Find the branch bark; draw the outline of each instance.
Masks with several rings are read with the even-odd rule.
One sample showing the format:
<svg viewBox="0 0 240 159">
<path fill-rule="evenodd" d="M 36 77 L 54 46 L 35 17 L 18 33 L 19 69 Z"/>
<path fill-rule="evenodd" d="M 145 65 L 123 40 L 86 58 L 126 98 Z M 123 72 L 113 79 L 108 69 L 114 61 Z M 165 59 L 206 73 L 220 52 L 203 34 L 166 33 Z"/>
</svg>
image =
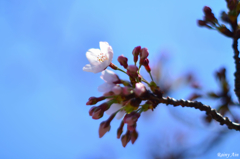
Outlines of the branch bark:
<svg viewBox="0 0 240 159">
<path fill-rule="evenodd" d="M 235 62 L 235 66 L 236 70 L 234 74 L 235 78 L 235 88 L 234 90 L 238 98 L 239 103 L 240 101 L 240 60 L 239 56 L 238 43 L 238 38 L 236 37 L 234 37 L 233 44 L 232 46 L 234 51 L 234 57 L 233 55 Z"/>
<path fill-rule="evenodd" d="M 209 115 L 214 119 L 220 123 L 220 125 L 224 125 L 224 124 L 230 129 L 234 129 L 238 131 L 240 131 L 240 124 L 238 123 L 232 122 L 228 117 L 224 117 L 214 109 L 213 109 L 208 105 L 206 105 L 200 102 L 195 101 L 183 100 L 184 99 L 177 100 L 173 98 L 167 97 L 166 99 L 165 97 L 159 98 L 152 94 L 150 97 L 150 99 L 151 99 L 159 104 L 159 103 L 163 103 L 167 105 L 170 104 L 176 107 L 177 106 L 188 107 L 198 109 L 202 111 L 205 111 L 207 115 Z"/>
</svg>

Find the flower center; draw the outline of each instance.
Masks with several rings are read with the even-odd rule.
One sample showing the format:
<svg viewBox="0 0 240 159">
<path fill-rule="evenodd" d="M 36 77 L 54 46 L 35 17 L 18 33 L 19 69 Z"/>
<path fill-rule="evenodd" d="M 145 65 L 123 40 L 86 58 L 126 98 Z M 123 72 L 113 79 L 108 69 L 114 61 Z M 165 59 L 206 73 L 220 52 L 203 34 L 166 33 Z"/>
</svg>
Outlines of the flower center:
<svg viewBox="0 0 240 159">
<path fill-rule="evenodd" d="M 102 62 L 109 59 L 102 53 L 101 53 L 97 56 L 97 60 L 100 62 Z"/>
</svg>

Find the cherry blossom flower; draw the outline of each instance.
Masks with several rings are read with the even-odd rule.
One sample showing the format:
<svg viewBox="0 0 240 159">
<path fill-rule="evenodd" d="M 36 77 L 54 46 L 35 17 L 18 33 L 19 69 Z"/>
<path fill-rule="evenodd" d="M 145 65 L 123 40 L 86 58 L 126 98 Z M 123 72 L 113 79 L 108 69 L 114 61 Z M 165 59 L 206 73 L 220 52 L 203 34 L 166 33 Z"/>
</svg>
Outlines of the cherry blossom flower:
<svg viewBox="0 0 240 159">
<path fill-rule="evenodd" d="M 88 53 L 87 51 L 86 56 L 90 64 L 88 64 L 83 67 L 83 71 L 97 73 L 102 71 L 107 68 L 110 64 L 112 60 L 113 56 L 113 51 L 111 46 L 106 42 L 99 42 L 100 48 L 101 49 L 95 49 L 93 48 L 88 50 Z"/>
<path fill-rule="evenodd" d="M 106 112 L 106 114 L 111 115 L 123 107 L 121 106 L 123 105 L 119 104 L 113 103 L 115 104 L 112 104 L 108 110 L 104 112 Z M 124 115 L 126 113 L 123 109 L 123 111 L 119 111 L 116 115 L 116 117 L 115 115 L 116 119 L 121 119 Z"/>
<path fill-rule="evenodd" d="M 118 77 L 113 71 L 109 70 L 105 69 L 107 70 L 102 71 L 102 75 L 99 77 L 106 82 L 104 83 L 98 87 L 98 91 L 101 92 L 105 92 L 103 93 L 111 91 L 116 84 L 113 84 L 118 81 L 119 81 L 119 78 Z"/>
</svg>

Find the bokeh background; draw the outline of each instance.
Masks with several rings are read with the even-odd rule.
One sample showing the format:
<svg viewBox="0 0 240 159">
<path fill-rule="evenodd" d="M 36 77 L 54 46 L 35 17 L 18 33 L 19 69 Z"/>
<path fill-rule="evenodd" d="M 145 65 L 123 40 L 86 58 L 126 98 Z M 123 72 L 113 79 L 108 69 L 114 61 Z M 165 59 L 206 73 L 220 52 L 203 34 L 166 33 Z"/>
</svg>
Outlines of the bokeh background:
<svg viewBox="0 0 240 159">
<path fill-rule="evenodd" d="M 88 113 L 89 107 L 85 105 L 90 96 L 100 96 L 97 87 L 104 82 L 100 78 L 100 73 L 96 74 L 81 71 L 88 62 L 85 55 L 88 48 L 99 48 L 99 41 L 108 41 L 114 51 L 113 63 L 118 64 L 117 57 L 122 54 L 129 58 L 129 63 L 133 63 L 131 53 L 134 47 L 140 45 L 149 49 L 150 66 L 158 62 L 158 57 L 165 53 L 170 59 L 165 71 L 172 79 L 189 71 L 193 72 L 206 90 L 217 88 L 213 73 L 224 65 L 227 69 L 227 76 L 232 87 L 234 70 L 233 53 L 231 46 L 231 40 L 215 31 L 197 27 L 196 20 L 203 17 L 202 8 L 206 5 L 210 6 L 218 18 L 221 11 L 226 10 L 225 0 L 203 0 L 199 1 L 185 0 L 175 0 L 167 1 L 153 0 L 123 1 L 97 0 L 34 0 L 0 0 L 0 115 L 0 159 L 91 159 L 99 158 L 120 159 L 145 159 L 164 154 L 172 154 L 189 150 L 200 143 L 201 147 L 190 150 L 198 158 L 219 158 L 216 153 L 240 153 L 239 145 L 240 135 L 234 130 L 226 130 L 229 134 L 217 142 L 218 143 L 208 147 L 209 151 L 200 152 L 200 148 L 206 146 L 208 139 L 219 133 L 219 128 L 225 128 L 216 123 L 207 126 L 202 120 L 204 113 L 197 110 L 161 105 L 153 112 L 148 112 L 139 119 L 138 124 L 139 137 L 134 145 L 128 144 L 126 148 L 122 147 L 121 142 L 116 137 L 116 131 L 121 121 L 114 120 L 110 131 L 102 138 L 98 139 L 98 128 L 101 121 L 107 119 L 107 114 L 101 120 L 92 120 Z M 178 99 L 187 97 L 189 89 L 172 92 L 172 96 Z M 175 116 L 184 116 L 185 122 Z M 214 102 L 203 100 L 207 104 L 215 104 Z M 122 73 L 118 72 L 120 77 L 127 79 Z"/>
</svg>

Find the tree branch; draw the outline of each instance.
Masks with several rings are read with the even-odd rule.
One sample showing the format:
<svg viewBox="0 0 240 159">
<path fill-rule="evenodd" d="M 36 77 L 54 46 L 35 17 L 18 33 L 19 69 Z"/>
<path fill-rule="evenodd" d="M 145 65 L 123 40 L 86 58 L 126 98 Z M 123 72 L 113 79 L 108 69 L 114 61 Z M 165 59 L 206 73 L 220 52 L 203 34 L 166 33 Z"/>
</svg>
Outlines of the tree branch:
<svg viewBox="0 0 240 159">
<path fill-rule="evenodd" d="M 236 36 L 233 41 L 233 45 L 232 46 L 234 50 L 234 57 L 233 55 L 235 62 L 236 72 L 234 73 L 235 79 L 235 88 L 234 90 L 238 98 L 239 103 L 240 101 L 240 60 L 239 56 L 238 43 L 238 39 Z"/>
<path fill-rule="evenodd" d="M 195 101 L 183 100 L 184 99 L 177 100 L 173 98 L 167 97 L 166 99 L 165 97 L 159 98 L 152 94 L 150 97 L 150 99 L 151 99 L 158 103 L 163 103 L 167 105 L 170 104 L 174 106 L 176 106 L 189 107 L 201 110 L 201 111 L 205 111 L 207 115 L 209 115 L 214 119 L 220 123 L 220 125 L 224 125 L 224 124 L 230 129 L 234 129 L 238 131 L 240 131 L 240 124 L 238 123 L 232 122 L 228 117 L 224 117 L 214 109 L 213 110 L 210 106 L 202 104 L 203 103 Z"/>
</svg>

